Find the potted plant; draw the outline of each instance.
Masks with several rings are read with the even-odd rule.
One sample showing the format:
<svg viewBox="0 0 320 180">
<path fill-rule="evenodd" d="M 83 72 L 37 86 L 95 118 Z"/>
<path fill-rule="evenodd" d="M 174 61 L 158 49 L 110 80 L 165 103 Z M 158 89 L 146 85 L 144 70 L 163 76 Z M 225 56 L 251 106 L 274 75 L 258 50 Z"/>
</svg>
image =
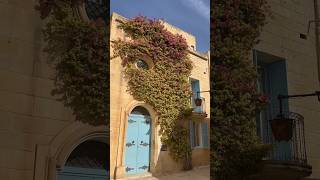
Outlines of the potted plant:
<svg viewBox="0 0 320 180">
<path fill-rule="evenodd" d="M 286 118 L 282 116 L 278 116 L 277 118 L 271 120 L 271 124 L 272 132 L 274 136 L 277 141 L 288 141 L 292 138 L 293 130 L 293 119 L 289 118 Z"/>
<path fill-rule="evenodd" d="M 196 106 L 201 106 L 202 102 L 202 99 L 200 98 L 196 98 L 195 101 Z"/>
</svg>

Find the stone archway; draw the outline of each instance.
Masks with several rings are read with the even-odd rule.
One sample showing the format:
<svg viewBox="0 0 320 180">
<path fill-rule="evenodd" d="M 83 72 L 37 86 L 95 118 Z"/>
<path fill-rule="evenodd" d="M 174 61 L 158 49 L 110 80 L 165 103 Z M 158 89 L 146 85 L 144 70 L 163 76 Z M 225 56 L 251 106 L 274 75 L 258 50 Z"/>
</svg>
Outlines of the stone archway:
<svg viewBox="0 0 320 180">
<path fill-rule="evenodd" d="M 83 143 L 90 141 L 101 142 L 106 143 L 109 147 L 109 127 L 105 126 L 98 126 L 96 127 L 85 124 L 79 122 L 75 122 L 70 124 L 70 125 L 66 127 L 53 139 L 48 148 L 48 159 L 46 163 L 47 167 L 46 179 L 51 180 L 57 180 L 57 176 L 68 162 L 70 156 L 77 147 Z M 110 158 L 110 152 L 108 155 Z"/>
<path fill-rule="evenodd" d="M 157 158 L 159 154 L 160 150 L 160 144 L 161 146 L 160 138 L 158 134 L 159 128 L 157 125 L 157 114 L 154 110 L 152 106 L 144 102 L 134 100 L 127 104 L 127 106 L 122 110 L 121 114 L 120 123 L 120 130 L 118 136 L 117 134 L 118 143 L 116 153 L 117 151 L 116 157 L 115 166 L 113 177 L 117 179 L 126 177 L 125 157 L 126 151 L 126 134 L 128 126 L 128 117 L 135 107 L 140 106 L 144 108 L 149 112 L 151 120 L 151 138 L 150 142 L 151 146 L 150 155 L 150 163 L 149 172 L 154 174 L 157 161 Z"/>
<path fill-rule="evenodd" d="M 110 167 L 109 165 L 110 155 L 109 149 L 110 151 L 109 145 L 105 138 L 93 138 L 81 143 L 72 151 L 65 164 L 57 173 L 57 180 L 79 180 L 77 179 L 86 180 L 100 180 L 109 178 L 109 171 Z"/>
</svg>

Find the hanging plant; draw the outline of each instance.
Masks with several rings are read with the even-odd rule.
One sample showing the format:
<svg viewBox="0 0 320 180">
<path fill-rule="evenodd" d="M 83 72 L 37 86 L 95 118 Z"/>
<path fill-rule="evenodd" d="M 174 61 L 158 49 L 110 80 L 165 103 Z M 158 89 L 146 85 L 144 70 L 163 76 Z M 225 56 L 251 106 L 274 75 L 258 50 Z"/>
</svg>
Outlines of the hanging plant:
<svg viewBox="0 0 320 180">
<path fill-rule="evenodd" d="M 78 121 L 92 125 L 105 125 L 109 124 L 109 117 L 108 113 L 109 105 L 109 67 L 108 63 L 109 51 L 107 24 L 100 18 L 94 20 L 90 22 L 84 21 L 75 13 L 75 8 L 83 1 L 79 0 L 40 0 L 39 4 L 36 8 L 40 13 L 41 19 L 46 19 L 46 23 L 43 29 L 43 36 L 46 43 L 45 51 L 48 56 L 49 63 L 52 64 L 55 70 L 54 79 L 54 88 L 51 94 L 58 97 L 58 100 L 63 102 L 64 105 L 71 108 L 76 119 Z"/>
<path fill-rule="evenodd" d="M 202 102 L 202 99 L 198 98 L 196 98 L 195 101 L 196 106 L 201 106 Z"/>
<path fill-rule="evenodd" d="M 187 114 L 190 114 L 190 104 L 189 99 L 191 95 L 188 77 L 190 76 L 192 68 L 192 63 L 188 56 L 187 48 L 188 48 L 186 40 L 180 35 L 175 35 L 165 29 L 163 24 L 158 20 L 152 20 L 142 16 L 138 16 L 125 22 L 120 23 L 119 27 L 132 39 L 128 41 L 118 40 L 113 42 L 114 51 L 116 56 L 120 56 L 125 70 L 125 78 L 127 79 L 130 94 L 137 100 L 143 101 L 149 104 L 154 108 L 158 115 L 158 123 L 160 127 L 161 142 L 165 144 L 174 160 L 185 162 L 185 169 L 190 169 L 191 153 L 191 148 L 188 141 L 189 133 L 187 125 L 189 120 L 185 118 Z M 138 68 L 134 65 L 135 61 L 147 55 L 153 62 L 153 67 L 149 69 L 142 69 Z"/>
<path fill-rule="evenodd" d="M 262 28 L 265 24 L 268 11 L 267 0 L 215 0 L 211 3 L 212 7 L 212 17 L 211 21 L 212 27 L 211 51 L 213 63 L 211 71 L 211 85 L 213 92 L 211 96 L 212 107 L 211 108 L 212 117 L 211 126 L 211 177 L 216 180 L 241 180 L 246 179 L 259 171 L 261 161 L 263 157 L 270 148 L 270 146 L 262 144 L 256 133 L 256 126 L 255 121 L 256 113 L 260 111 L 268 102 L 267 98 L 256 91 L 257 74 L 256 69 L 250 59 L 250 52 L 257 43 Z"/>
<path fill-rule="evenodd" d="M 271 123 L 272 132 L 275 139 L 275 140 L 280 141 L 287 141 L 291 140 L 291 139 L 293 135 L 293 125 L 294 119 L 293 119 L 282 117 L 281 116 L 274 119 L 272 119 L 270 123 Z"/>
</svg>

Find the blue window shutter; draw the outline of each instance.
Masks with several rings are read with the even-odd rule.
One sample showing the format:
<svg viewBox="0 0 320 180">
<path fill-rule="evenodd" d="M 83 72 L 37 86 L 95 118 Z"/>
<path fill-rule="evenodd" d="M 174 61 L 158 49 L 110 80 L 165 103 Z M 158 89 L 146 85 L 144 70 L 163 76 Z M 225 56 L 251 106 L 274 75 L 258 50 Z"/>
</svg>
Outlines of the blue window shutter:
<svg viewBox="0 0 320 180">
<path fill-rule="evenodd" d="M 201 125 L 202 139 L 202 143 L 203 147 L 209 147 L 209 143 L 208 132 L 208 126 L 207 122 L 202 122 Z"/>
<path fill-rule="evenodd" d="M 280 60 L 282 61 L 277 61 L 267 65 L 269 84 L 269 91 L 271 95 L 272 93 L 271 102 L 271 111 L 272 115 L 275 115 L 279 113 L 279 103 L 277 97 L 278 94 L 287 95 L 288 93 L 287 82 L 286 69 L 286 65 L 284 60 Z M 289 110 L 288 101 L 287 99 L 283 101 L 283 108 L 284 112 Z"/>
<path fill-rule="evenodd" d="M 195 94 L 192 96 L 196 97 L 194 98 L 201 97 L 199 93 L 198 95 L 197 92 L 200 92 L 200 84 L 199 80 L 192 80 L 192 92 Z"/>
<path fill-rule="evenodd" d="M 269 120 L 275 118 L 279 112 L 279 102 L 277 97 L 279 94 L 286 95 L 288 94 L 286 67 L 285 59 L 268 64 L 267 66 L 268 84 L 268 93 L 273 96 L 271 96 L 271 102 L 269 106 L 269 111 L 267 116 Z M 280 157 L 284 158 L 286 159 L 291 158 L 291 141 L 287 142 L 281 141 L 283 142 L 274 142 L 275 146 L 274 151 L 274 155 Z M 289 111 L 288 99 L 284 99 L 286 100 L 283 100 L 283 111 Z M 272 134 L 271 131 L 270 134 Z"/>
<path fill-rule="evenodd" d="M 191 81 L 192 85 L 193 99 L 193 107 L 195 107 L 195 112 L 202 112 L 201 109 L 201 107 L 200 107 L 195 106 L 194 102 L 195 104 L 194 99 L 195 99 L 199 97 L 199 98 L 201 97 L 200 93 L 196 93 L 199 92 L 200 92 L 200 84 L 199 80 L 193 80 Z"/>
<path fill-rule="evenodd" d="M 196 146 L 193 144 L 195 144 L 194 139 L 194 130 L 193 121 L 190 121 L 190 143 L 191 147 L 192 147 Z"/>
</svg>

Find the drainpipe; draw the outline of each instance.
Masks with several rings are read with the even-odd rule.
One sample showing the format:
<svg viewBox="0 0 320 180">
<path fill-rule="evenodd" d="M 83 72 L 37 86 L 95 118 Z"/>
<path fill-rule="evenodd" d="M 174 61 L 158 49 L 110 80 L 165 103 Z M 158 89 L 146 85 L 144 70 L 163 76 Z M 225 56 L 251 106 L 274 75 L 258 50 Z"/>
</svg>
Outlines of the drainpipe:
<svg viewBox="0 0 320 180">
<path fill-rule="evenodd" d="M 316 52 L 317 59 L 318 75 L 318 79 L 320 85 L 320 57 L 319 40 L 319 16 L 318 1 L 316 0 L 314 0 L 314 8 L 315 24 L 315 32 Z"/>
</svg>

